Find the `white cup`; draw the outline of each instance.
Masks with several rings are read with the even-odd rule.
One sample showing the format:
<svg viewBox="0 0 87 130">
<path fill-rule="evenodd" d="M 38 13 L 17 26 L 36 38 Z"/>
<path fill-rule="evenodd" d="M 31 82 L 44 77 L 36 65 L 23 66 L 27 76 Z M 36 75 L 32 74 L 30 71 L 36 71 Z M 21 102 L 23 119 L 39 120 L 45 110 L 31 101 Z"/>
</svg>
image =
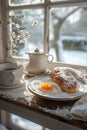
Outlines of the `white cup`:
<svg viewBox="0 0 87 130">
<path fill-rule="evenodd" d="M 23 73 L 23 67 L 20 65 L 15 64 L 17 63 L 2 63 L 4 64 L 0 64 L 0 85 L 4 86 L 8 86 L 20 84 L 21 82 L 22 77 Z"/>
</svg>

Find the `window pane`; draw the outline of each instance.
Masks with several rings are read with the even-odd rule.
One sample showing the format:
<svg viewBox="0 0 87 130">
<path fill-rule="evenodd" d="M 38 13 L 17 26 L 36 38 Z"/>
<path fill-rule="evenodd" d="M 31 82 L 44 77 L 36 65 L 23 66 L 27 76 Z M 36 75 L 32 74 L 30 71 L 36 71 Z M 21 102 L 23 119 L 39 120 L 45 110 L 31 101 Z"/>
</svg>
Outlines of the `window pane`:
<svg viewBox="0 0 87 130">
<path fill-rule="evenodd" d="M 64 62 L 69 63 L 81 65 L 87 65 L 87 7 L 65 7 L 61 8 L 57 8 L 55 9 L 53 8 L 51 9 L 50 24 L 50 52 L 52 52 L 54 54 L 55 60 L 59 60 Z"/>
<path fill-rule="evenodd" d="M 10 0 L 10 3 L 14 5 L 15 4 L 31 4 L 42 3 L 45 1 L 43 0 Z"/>
<path fill-rule="evenodd" d="M 25 130 L 25 129 L 28 130 L 42 130 L 42 126 L 39 125 L 30 121 L 25 119 L 12 114 L 11 116 L 12 118 L 12 123 L 16 124 L 16 126 L 20 126 L 19 127 L 24 129 Z"/>
<path fill-rule="evenodd" d="M 27 51 L 29 52 L 33 52 L 36 48 L 40 48 L 43 53 L 44 48 L 44 44 L 43 40 L 44 36 L 43 37 L 44 33 L 44 24 L 43 22 L 44 18 L 43 11 L 45 10 L 39 9 L 34 9 L 36 10 L 32 9 L 34 10 L 22 11 L 17 11 L 11 12 L 12 28 L 11 35 L 12 45 L 12 49 L 13 55 L 24 56 L 26 56 L 25 52 Z"/>
</svg>

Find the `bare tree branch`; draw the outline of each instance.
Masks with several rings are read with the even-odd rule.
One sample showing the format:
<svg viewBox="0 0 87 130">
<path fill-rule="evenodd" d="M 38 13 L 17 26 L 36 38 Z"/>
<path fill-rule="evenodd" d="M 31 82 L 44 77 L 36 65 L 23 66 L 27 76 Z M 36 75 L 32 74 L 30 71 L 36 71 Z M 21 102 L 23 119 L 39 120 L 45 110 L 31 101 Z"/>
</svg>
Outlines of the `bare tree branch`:
<svg viewBox="0 0 87 130">
<path fill-rule="evenodd" d="M 57 16 L 55 12 L 52 12 L 52 16 L 56 19 L 63 21 L 65 21 L 67 18 L 68 17 L 74 13 L 81 8 L 79 7 L 76 8 L 71 11 L 66 15 L 62 18 L 61 19 L 58 15 Z"/>
<path fill-rule="evenodd" d="M 76 7 L 78 8 L 74 9 L 63 18 L 65 21 L 67 18 L 68 17 L 80 9 L 80 7 Z"/>
<path fill-rule="evenodd" d="M 61 20 L 61 18 L 57 16 L 55 12 L 50 13 L 52 14 L 53 18 L 60 20 Z"/>
</svg>

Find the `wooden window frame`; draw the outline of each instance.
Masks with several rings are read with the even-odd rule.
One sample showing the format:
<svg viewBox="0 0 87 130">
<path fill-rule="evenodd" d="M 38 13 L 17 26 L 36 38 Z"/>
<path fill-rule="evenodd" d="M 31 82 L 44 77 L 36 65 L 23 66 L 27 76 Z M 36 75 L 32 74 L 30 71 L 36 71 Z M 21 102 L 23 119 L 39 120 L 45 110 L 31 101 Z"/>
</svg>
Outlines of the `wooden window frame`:
<svg viewBox="0 0 87 130">
<path fill-rule="evenodd" d="M 43 8 L 45 10 L 44 13 L 45 18 L 44 19 L 44 52 L 47 52 L 45 53 L 49 52 L 49 18 L 50 8 L 54 7 L 54 8 L 58 7 L 62 7 L 67 6 L 65 7 L 72 6 L 78 6 L 87 5 L 87 1 L 85 0 L 81 1 L 83 0 L 71 0 L 69 1 L 65 0 L 67 1 L 52 2 L 49 0 L 44 0 L 44 3 L 35 4 L 19 5 L 14 5 L 14 6 L 10 4 L 9 5 L 9 0 L 2 0 L 1 2 L 0 0 L 1 10 L 1 19 L 6 22 L 7 20 L 8 22 L 9 16 L 9 11 L 18 10 L 33 9 Z M 5 41 L 6 43 L 3 44 L 8 44 L 8 43 L 7 40 L 8 42 L 7 36 L 6 38 L 7 35 L 9 30 L 9 26 L 8 23 L 6 28 L 5 26 L 5 31 L 3 31 L 4 29 L 2 31 L 3 37 L 1 38 L 6 39 Z M 7 50 L 5 49 L 6 50 L 5 52 L 5 54 Z"/>
</svg>

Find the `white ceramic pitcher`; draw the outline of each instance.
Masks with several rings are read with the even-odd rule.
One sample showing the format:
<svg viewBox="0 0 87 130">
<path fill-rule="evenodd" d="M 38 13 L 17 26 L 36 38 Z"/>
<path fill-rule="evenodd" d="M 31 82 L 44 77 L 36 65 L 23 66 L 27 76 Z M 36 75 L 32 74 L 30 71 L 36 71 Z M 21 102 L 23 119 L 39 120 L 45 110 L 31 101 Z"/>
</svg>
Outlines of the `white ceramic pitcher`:
<svg viewBox="0 0 87 130">
<path fill-rule="evenodd" d="M 45 72 L 47 68 L 47 65 L 48 63 L 53 61 L 53 56 L 50 54 L 42 53 L 41 54 L 37 48 L 36 51 L 35 49 L 33 53 L 27 53 L 29 56 L 29 62 L 26 68 L 26 71 L 29 73 L 37 74 L 40 73 Z M 50 61 L 49 59 L 50 57 Z"/>
</svg>

